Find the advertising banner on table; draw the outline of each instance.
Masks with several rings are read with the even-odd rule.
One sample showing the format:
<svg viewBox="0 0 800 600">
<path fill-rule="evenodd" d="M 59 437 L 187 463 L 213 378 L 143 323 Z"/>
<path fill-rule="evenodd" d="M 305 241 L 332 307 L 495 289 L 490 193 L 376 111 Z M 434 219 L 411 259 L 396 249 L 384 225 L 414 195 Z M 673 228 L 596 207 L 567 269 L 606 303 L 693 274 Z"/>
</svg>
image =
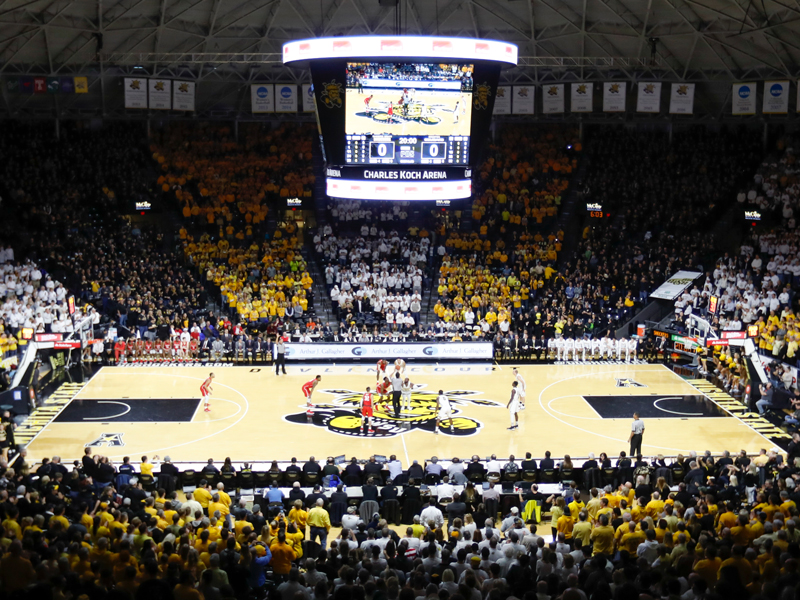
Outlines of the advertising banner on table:
<svg viewBox="0 0 800 600">
<path fill-rule="evenodd" d="M 298 94 L 297 85 L 292 83 L 283 84 L 279 83 L 275 85 L 275 103 L 276 101 L 275 111 L 279 113 L 296 113 L 298 109 Z"/>
<path fill-rule="evenodd" d="M 762 109 L 763 114 L 788 114 L 790 81 L 786 80 L 782 81 L 765 81 L 764 86 Z"/>
<path fill-rule="evenodd" d="M 734 83 L 732 87 L 732 115 L 751 115 L 756 113 L 756 96 L 757 84 L 753 82 L 749 83 Z"/>
<path fill-rule="evenodd" d="M 173 109 L 183 111 L 195 111 L 195 82 L 175 81 L 173 83 Z"/>
<path fill-rule="evenodd" d="M 662 82 L 639 82 L 638 87 L 637 106 L 636 111 L 643 113 L 660 113 L 661 92 Z"/>
<path fill-rule="evenodd" d="M 534 99 L 535 95 L 535 86 L 531 85 L 526 85 L 522 86 L 514 86 L 513 91 L 512 114 L 535 114 L 535 109 Z"/>
<path fill-rule="evenodd" d="M 163 79 L 148 79 L 149 108 L 157 110 L 171 110 L 171 80 Z"/>
<path fill-rule="evenodd" d="M 692 114 L 695 89 L 695 83 L 674 83 L 671 85 L 670 104 L 669 110 L 670 114 Z"/>
<path fill-rule="evenodd" d="M 624 112 L 626 109 L 626 82 L 603 82 L 603 112 Z"/>
<path fill-rule="evenodd" d="M 491 342 L 435 343 L 383 343 L 379 344 L 325 343 L 286 343 L 286 359 L 291 360 L 325 360 L 392 359 L 397 358 L 436 361 L 448 359 L 493 360 L 493 347 Z"/>
<path fill-rule="evenodd" d="M 124 78 L 125 96 L 125 109 L 147 109 L 147 80 L 142 78 Z"/>
<path fill-rule="evenodd" d="M 542 86 L 542 91 L 543 105 L 542 112 L 546 114 L 564 113 L 565 108 L 564 98 L 565 94 L 565 84 L 547 84 Z"/>
<path fill-rule="evenodd" d="M 511 100 L 512 90 L 511 86 L 498 86 L 497 88 L 493 114 L 496 115 L 504 115 L 511 114 L 512 98 Z"/>
<path fill-rule="evenodd" d="M 682 271 L 678 271 L 673 275 L 650 295 L 650 298 L 669 300 L 675 299 L 698 278 L 702 276 L 702 272 Z"/>
<path fill-rule="evenodd" d="M 253 84 L 251 87 L 251 109 L 252 113 L 267 113 L 275 111 L 274 92 L 274 84 Z"/>
<path fill-rule="evenodd" d="M 593 112 L 593 83 L 571 83 L 571 112 Z"/>
<path fill-rule="evenodd" d="M 303 112 L 314 112 L 316 108 L 314 98 L 313 84 L 302 84 L 302 108 Z"/>
</svg>

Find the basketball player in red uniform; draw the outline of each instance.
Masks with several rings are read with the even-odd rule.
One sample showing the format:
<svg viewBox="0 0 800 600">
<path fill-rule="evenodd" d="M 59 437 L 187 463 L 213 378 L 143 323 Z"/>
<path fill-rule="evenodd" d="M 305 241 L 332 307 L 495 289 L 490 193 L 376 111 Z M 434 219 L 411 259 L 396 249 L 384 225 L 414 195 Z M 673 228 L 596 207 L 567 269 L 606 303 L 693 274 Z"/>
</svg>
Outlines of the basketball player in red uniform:
<svg viewBox="0 0 800 600">
<path fill-rule="evenodd" d="M 317 375 L 315 378 L 303 384 L 302 389 L 307 405 L 311 406 L 312 394 L 315 388 L 321 380 L 321 375 Z"/>
<path fill-rule="evenodd" d="M 374 430 L 372 426 L 373 408 L 373 394 L 368 386 L 365 393 L 362 396 L 360 405 L 361 411 L 361 425 L 360 430 L 363 434 L 365 419 L 368 424 L 368 433 L 374 433 Z"/>
<path fill-rule="evenodd" d="M 384 359 L 380 359 L 377 364 L 376 375 L 376 382 L 380 380 L 382 375 L 385 376 L 387 367 L 388 367 L 388 362 Z"/>
<path fill-rule="evenodd" d="M 211 384 L 215 376 L 213 371 L 206 380 L 202 383 L 200 387 L 201 395 L 204 405 L 204 412 L 210 412 L 210 405 L 209 401 L 212 391 Z"/>
<path fill-rule="evenodd" d="M 388 402 L 392 388 L 391 382 L 388 377 L 384 377 L 382 382 L 378 383 L 376 387 L 376 392 L 379 396 L 379 402 L 386 402 L 384 407 L 387 412 L 389 411 L 389 407 Z"/>
</svg>

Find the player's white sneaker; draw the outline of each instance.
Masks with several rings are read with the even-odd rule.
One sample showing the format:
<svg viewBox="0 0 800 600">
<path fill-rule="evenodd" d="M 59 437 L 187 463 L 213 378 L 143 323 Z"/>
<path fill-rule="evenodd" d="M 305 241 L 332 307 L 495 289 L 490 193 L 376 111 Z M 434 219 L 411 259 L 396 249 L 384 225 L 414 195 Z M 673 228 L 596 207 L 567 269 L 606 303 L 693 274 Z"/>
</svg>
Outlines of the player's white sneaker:
<svg viewBox="0 0 800 600">
<path fill-rule="evenodd" d="M 434 431 L 434 434 L 437 435 L 439 434 L 439 431 L 438 426 L 437 426 Z"/>
</svg>

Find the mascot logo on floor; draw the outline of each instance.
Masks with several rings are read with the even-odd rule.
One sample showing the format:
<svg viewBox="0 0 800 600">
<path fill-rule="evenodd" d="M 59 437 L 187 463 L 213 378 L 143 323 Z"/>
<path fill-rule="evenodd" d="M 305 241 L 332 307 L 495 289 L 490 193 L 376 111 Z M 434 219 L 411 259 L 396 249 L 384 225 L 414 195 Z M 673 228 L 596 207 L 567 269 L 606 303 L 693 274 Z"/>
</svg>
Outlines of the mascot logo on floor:
<svg viewBox="0 0 800 600">
<path fill-rule="evenodd" d="M 436 410 L 437 392 L 425 391 L 424 386 L 416 386 L 411 395 L 411 411 L 401 411 L 400 416 L 395 418 L 391 398 L 378 402 L 378 396 L 374 395 L 373 433 L 369 434 L 367 425 L 361 432 L 361 416 L 360 403 L 363 392 L 353 390 L 331 389 L 315 391 L 313 413 L 307 413 L 305 407 L 299 412 L 283 416 L 284 420 L 290 423 L 309 425 L 326 429 L 331 432 L 352 437 L 389 438 L 414 430 L 422 430 L 432 433 L 436 426 Z M 481 392 L 473 391 L 453 390 L 444 392 L 450 401 L 453 417 L 452 423 L 454 430 L 451 434 L 448 421 L 440 421 L 439 430 L 441 434 L 456 436 L 469 436 L 477 434 L 483 426 L 481 422 L 463 413 L 471 406 L 479 406 L 505 409 L 505 405 L 495 401 L 476 398 Z M 333 400 L 328 403 L 319 403 L 321 393 L 333 395 Z"/>
</svg>

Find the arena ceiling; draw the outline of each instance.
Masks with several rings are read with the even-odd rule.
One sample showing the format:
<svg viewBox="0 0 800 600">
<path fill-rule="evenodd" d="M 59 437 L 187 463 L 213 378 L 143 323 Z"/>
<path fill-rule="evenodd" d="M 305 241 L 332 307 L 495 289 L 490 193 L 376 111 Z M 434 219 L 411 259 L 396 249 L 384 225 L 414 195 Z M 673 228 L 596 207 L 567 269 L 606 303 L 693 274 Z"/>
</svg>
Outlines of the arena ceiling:
<svg viewBox="0 0 800 600">
<path fill-rule="evenodd" d="M 121 93 L 118 77 L 129 73 L 198 79 L 198 111 L 209 116 L 240 113 L 248 83 L 259 81 L 306 81 L 307 73 L 282 67 L 279 52 L 284 41 L 319 36 L 408 33 L 494 38 L 512 41 L 520 47 L 520 67 L 505 72 L 508 81 L 639 79 L 698 82 L 700 113 L 720 115 L 732 81 L 778 77 L 796 80 L 800 66 L 800 0 L 399 0 L 399 10 L 394 0 L 0 0 L 0 75 L 89 75 L 90 93 L 58 109 L 95 111 L 114 116 Z M 41 99 L 29 98 L 22 103 L 5 95 L 6 114 L 35 109 Z"/>
</svg>

